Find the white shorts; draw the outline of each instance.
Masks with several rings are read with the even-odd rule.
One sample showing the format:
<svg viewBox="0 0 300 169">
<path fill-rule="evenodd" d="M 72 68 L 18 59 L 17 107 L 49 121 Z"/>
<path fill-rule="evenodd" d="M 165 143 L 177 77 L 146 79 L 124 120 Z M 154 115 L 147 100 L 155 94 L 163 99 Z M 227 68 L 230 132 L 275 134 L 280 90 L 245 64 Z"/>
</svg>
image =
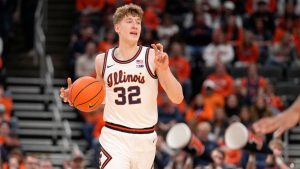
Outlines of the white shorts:
<svg viewBox="0 0 300 169">
<path fill-rule="evenodd" d="M 101 145 L 100 162 L 100 169 L 153 169 L 153 163 L 155 155 L 157 136 L 156 132 L 154 131 L 150 133 L 143 134 L 137 133 L 129 133 L 109 128 L 105 126 L 102 130 L 99 140 Z"/>
</svg>

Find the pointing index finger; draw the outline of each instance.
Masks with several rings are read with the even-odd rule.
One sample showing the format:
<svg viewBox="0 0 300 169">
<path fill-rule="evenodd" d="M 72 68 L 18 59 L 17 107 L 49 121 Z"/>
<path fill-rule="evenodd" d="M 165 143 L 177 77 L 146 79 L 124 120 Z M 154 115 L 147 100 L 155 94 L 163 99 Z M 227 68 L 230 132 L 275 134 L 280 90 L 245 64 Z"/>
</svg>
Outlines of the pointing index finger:
<svg viewBox="0 0 300 169">
<path fill-rule="evenodd" d="M 159 43 L 155 45 L 157 46 L 157 47 L 160 52 L 163 52 L 163 45 L 160 43 Z"/>
<path fill-rule="evenodd" d="M 156 54 L 158 53 L 158 49 L 156 45 L 157 44 L 151 44 L 151 45 L 155 51 L 155 55 Z"/>
<path fill-rule="evenodd" d="M 68 86 L 68 88 L 70 88 L 72 84 L 72 83 L 70 76 L 67 80 Z"/>
</svg>

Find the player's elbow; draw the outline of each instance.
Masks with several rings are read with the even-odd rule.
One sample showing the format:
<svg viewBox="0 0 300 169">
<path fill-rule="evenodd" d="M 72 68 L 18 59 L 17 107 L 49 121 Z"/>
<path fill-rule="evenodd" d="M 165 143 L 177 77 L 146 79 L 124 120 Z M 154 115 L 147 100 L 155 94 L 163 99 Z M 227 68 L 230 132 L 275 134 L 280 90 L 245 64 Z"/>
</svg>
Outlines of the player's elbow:
<svg viewBox="0 0 300 169">
<path fill-rule="evenodd" d="M 173 95 L 175 96 L 171 99 L 173 103 L 178 104 L 179 104 L 183 101 L 184 97 L 182 92 L 183 91 L 179 92 L 175 95 Z"/>
</svg>

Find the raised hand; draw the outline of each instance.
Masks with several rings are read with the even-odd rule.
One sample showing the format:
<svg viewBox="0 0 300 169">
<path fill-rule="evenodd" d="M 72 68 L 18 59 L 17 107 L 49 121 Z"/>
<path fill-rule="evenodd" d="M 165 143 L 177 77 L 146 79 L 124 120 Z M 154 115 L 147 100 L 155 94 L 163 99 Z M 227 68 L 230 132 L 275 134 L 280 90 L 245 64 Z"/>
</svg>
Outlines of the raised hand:
<svg viewBox="0 0 300 169">
<path fill-rule="evenodd" d="M 167 53 L 166 54 L 163 50 L 163 45 L 159 43 L 157 44 L 151 44 L 151 45 L 155 51 L 155 57 L 154 62 L 156 66 L 157 69 L 160 70 L 167 70 L 169 67 L 169 59 Z"/>
<path fill-rule="evenodd" d="M 66 104 L 67 101 L 71 107 L 72 106 L 73 106 L 70 100 L 70 90 L 72 86 L 72 83 L 71 78 L 69 78 L 67 79 L 68 87 L 67 89 L 66 89 L 62 87 L 60 90 L 60 96 Z"/>
</svg>

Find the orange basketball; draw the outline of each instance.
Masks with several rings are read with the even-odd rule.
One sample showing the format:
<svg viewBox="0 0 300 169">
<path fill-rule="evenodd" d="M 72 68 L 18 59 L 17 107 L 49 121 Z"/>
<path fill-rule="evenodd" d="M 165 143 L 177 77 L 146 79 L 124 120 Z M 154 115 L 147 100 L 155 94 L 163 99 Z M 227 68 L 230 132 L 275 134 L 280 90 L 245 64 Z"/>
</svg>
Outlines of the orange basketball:
<svg viewBox="0 0 300 169">
<path fill-rule="evenodd" d="M 86 112 L 90 112 L 96 110 L 100 107 L 101 104 L 105 98 L 105 87 L 103 83 L 92 77 L 86 76 L 77 79 L 73 84 L 70 90 L 70 100 L 74 107 L 81 111 Z"/>
</svg>

